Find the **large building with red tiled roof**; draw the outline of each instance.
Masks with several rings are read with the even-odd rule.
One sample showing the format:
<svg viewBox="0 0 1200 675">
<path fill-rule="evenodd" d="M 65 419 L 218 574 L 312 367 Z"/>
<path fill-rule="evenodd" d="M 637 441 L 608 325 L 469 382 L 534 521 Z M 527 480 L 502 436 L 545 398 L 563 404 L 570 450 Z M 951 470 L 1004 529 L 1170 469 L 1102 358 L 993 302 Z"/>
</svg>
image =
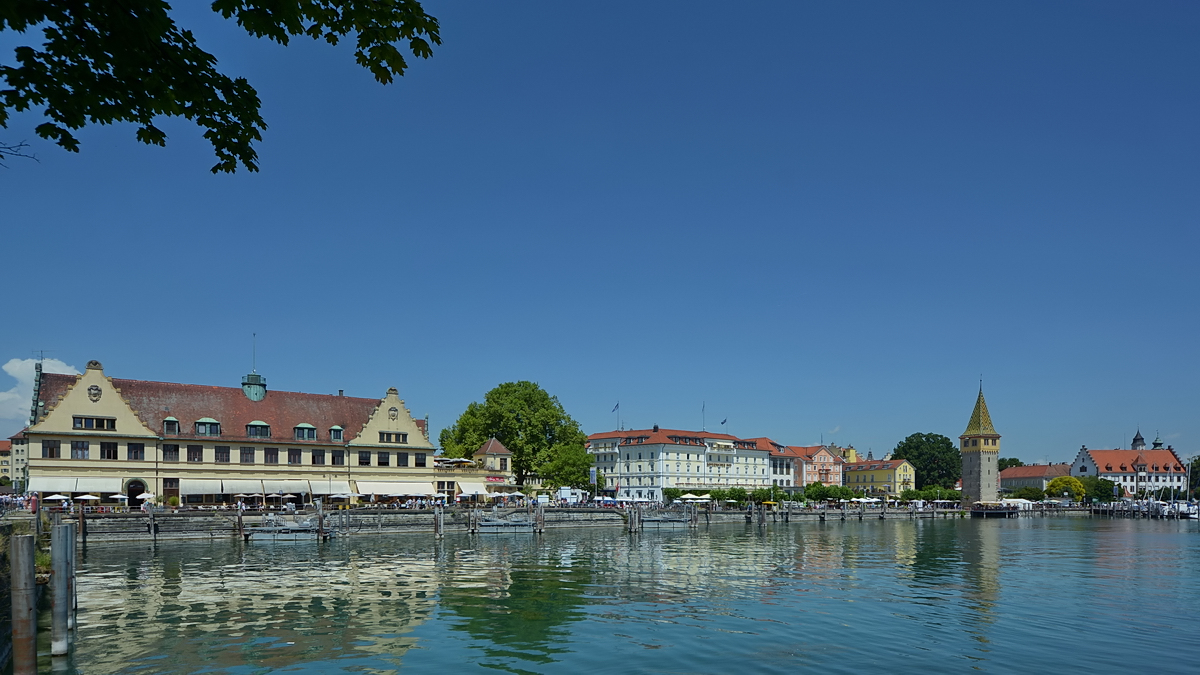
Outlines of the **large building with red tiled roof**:
<svg viewBox="0 0 1200 675">
<path fill-rule="evenodd" d="M 143 492 L 179 499 L 184 504 L 229 503 L 239 494 L 316 495 L 345 494 L 456 494 L 463 489 L 482 490 L 485 471 L 437 465 L 425 420 L 414 419 L 394 387 L 379 399 L 268 390 L 265 379 L 256 373 L 248 374 L 240 388 L 109 378 L 98 361 L 90 361 L 84 373 L 77 375 L 38 373 L 31 424 L 25 433 L 29 442 L 29 492 L 93 493 L 105 497 L 119 492 L 133 497 Z"/>
<path fill-rule="evenodd" d="M 663 488 L 697 489 L 702 490 L 738 487 L 754 489 L 771 486 L 770 450 L 759 447 L 757 441 L 714 432 L 662 429 L 656 425 L 650 430 L 621 430 L 590 434 L 588 450 L 595 458 L 597 469 L 605 478 L 605 490 L 619 499 L 661 501 Z"/>
<path fill-rule="evenodd" d="M 1044 490 L 1051 480 L 1058 477 L 1069 475 L 1070 465 L 1065 463 L 1057 464 L 1038 464 L 1008 467 L 1000 472 L 1000 488 L 1005 491 L 1017 490 L 1023 487 L 1033 487 Z"/>
<path fill-rule="evenodd" d="M 1163 447 L 1162 441 L 1156 438 L 1151 448 L 1146 448 L 1140 430 L 1135 436 L 1130 449 L 1096 450 L 1083 446 L 1070 466 L 1070 475 L 1078 477 L 1095 476 L 1112 481 L 1122 488 L 1125 496 L 1145 496 L 1160 495 L 1168 498 L 1172 493 L 1185 494 L 1189 491 L 1187 466 L 1171 446 Z"/>
</svg>

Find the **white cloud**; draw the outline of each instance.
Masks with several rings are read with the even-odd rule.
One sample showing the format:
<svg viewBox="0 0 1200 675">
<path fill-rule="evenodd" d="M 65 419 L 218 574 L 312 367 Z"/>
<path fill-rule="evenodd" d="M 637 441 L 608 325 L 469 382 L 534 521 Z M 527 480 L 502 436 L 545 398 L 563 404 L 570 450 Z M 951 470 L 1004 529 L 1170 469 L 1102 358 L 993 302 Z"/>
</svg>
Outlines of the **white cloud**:
<svg viewBox="0 0 1200 675">
<path fill-rule="evenodd" d="M 20 359 L 12 358 L 2 367 L 3 371 L 17 380 L 17 384 L 7 391 L 0 391 L 0 419 L 8 419 L 27 420 L 30 414 L 36 359 Z M 80 374 L 76 368 L 56 359 L 46 359 L 42 362 L 44 373 Z"/>
<path fill-rule="evenodd" d="M 841 428 L 840 424 L 833 429 L 826 432 L 827 433 L 831 435 L 838 433 L 841 429 Z"/>
</svg>

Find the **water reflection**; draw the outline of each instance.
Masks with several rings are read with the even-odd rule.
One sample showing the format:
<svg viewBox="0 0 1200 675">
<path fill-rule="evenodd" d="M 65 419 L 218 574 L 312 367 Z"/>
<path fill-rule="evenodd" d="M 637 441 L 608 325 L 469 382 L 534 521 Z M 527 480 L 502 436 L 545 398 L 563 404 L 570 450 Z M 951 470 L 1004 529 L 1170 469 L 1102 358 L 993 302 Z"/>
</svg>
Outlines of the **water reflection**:
<svg viewBox="0 0 1200 675">
<path fill-rule="evenodd" d="M 705 672 L 752 664 L 756 672 L 793 672 L 798 665 L 848 673 L 886 661 L 893 672 L 945 671 L 954 658 L 971 667 L 1017 668 L 1026 653 L 1029 667 L 1055 664 L 1061 649 L 1046 625 L 1042 609 L 1052 602 L 1078 616 L 1098 608 L 1109 613 L 1088 626 L 1099 637 L 1129 633 L 1108 603 L 1129 583 L 1129 545 L 1151 542 L 1154 552 L 1138 554 L 1157 577 L 1137 580 L 1144 597 L 1158 598 L 1159 616 L 1188 615 L 1184 598 L 1200 592 L 1190 570 L 1200 563 L 1192 525 L 1118 524 L 1058 521 L 847 521 L 757 527 L 736 525 L 629 535 L 618 530 L 552 531 L 543 536 L 454 537 L 394 536 L 319 543 L 162 542 L 156 549 L 139 545 L 91 546 L 80 579 L 81 626 L 74 659 L 81 673 L 135 673 L 396 672 L 479 667 L 516 672 L 611 671 L 634 672 Z M 1157 637 L 1187 641 L 1169 617 L 1155 624 Z M 1060 582 L 1064 575 L 1083 581 L 1086 598 Z"/>
</svg>

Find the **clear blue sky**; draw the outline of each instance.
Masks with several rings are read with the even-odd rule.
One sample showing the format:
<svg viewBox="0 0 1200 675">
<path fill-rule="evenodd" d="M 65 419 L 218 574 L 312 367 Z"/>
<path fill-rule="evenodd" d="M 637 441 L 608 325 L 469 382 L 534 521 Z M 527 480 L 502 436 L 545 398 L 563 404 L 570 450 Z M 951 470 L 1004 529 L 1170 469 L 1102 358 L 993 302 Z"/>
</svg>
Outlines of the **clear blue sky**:
<svg viewBox="0 0 1200 675">
<path fill-rule="evenodd" d="M 373 397 L 396 385 L 417 417 L 429 414 L 435 433 L 499 382 L 528 378 L 557 396 L 588 433 L 615 428 L 618 399 L 625 426 L 699 428 L 705 403 L 708 427 L 798 445 L 829 441 L 885 452 L 913 431 L 959 435 L 968 421 L 981 375 L 1005 456 L 1068 462 L 1079 447 L 1119 447 L 1139 426 L 1191 456 L 1198 449 L 1197 269 L 1200 125 L 1200 6 L 1195 3 L 702 3 L 429 2 L 446 43 L 390 87 L 378 85 L 345 48 L 299 40 L 288 48 L 250 38 L 204 9 L 177 12 L 229 74 L 246 76 L 259 90 L 269 128 L 259 146 L 262 172 L 213 176 L 211 150 L 188 122 L 167 120 L 168 148 L 138 145 L 129 126 L 85 129 L 78 156 L 33 138 L 34 116 L 16 116 L 3 138 L 32 140 L 41 163 L 13 160 L 0 173 L 0 238 L 5 264 L 0 361 L 30 358 L 38 349 L 77 368 L 99 358 L 110 376 L 237 386 L 251 363 L 251 333 L 258 333 L 258 368 L 272 388 Z M 21 36 L 0 34 L 4 62 Z M 0 393 L 20 384 L 0 373 Z M 5 436 L 22 422 L 0 418 Z"/>
</svg>

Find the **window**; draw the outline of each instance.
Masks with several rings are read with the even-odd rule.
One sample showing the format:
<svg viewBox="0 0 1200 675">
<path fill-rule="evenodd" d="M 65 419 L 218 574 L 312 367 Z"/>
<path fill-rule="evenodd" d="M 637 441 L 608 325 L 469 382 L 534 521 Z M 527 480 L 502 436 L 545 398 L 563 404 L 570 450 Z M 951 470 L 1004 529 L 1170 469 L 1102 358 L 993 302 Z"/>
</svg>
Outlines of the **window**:
<svg viewBox="0 0 1200 675">
<path fill-rule="evenodd" d="M 163 486 L 164 490 L 174 489 L 175 490 L 179 490 L 179 478 L 163 478 Z"/>
<path fill-rule="evenodd" d="M 71 459 L 89 459 L 89 441 L 72 441 L 71 446 Z"/>
<path fill-rule="evenodd" d="M 359 451 L 358 454 L 358 466 L 371 466 L 371 453 L 368 451 Z"/>
<path fill-rule="evenodd" d="M 405 452 L 397 452 L 396 455 L 396 467 L 409 467 L 409 453 Z"/>
<path fill-rule="evenodd" d="M 379 443 L 393 443 L 406 444 L 408 433 L 379 432 Z"/>
<path fill-rule="evenodd" d="M 499 463 L 501 471 L 508 471 L 508 458 L 501 457 Z"/>
<path fill-rule="evenodd" d="M 116 420 L 111 418 L 81 417 L 77 416 L 73 418 L 73 429 L 115 430 L 116 426 Z"/>
<path fill-rule="evenodd" d="M 264 448 L 264 464 L 279 464 L 279 453 L 278 448 Z"/>
<path fill-rule="evenodd" d="M 301 449 L 290 448 L 288 451 L 288 465 L 300 465 L 302 462 L 302 453 Z"/>
<path fill-rule="evenodd" d="M 242 446 L 240 449 L 240 463 L 245 464 L 255 464 L 255 447 Z"/>
<path fill-rule="evenodd" d="M 311 451 L 311 465 L 325 465 L 325 454 L 324 450 L 315 449 Z"/>
<path fill-rule="evenodd" d="M 210 421 L 208 417 L 203 421 L 199 421 L 195 423 L 196 435 L 205 436 L 220 436 L 220 424 L 214 421 Z"/>
<path fill-rule="evenodd" d="M 316 428 L 309 425 L 302 425 L 294 428 L 294 436 L 295 440 L 316 440 Z"/>
<path fill-rule="evenodd" d="M 385 451 L 377 452 L 377 466 L 383 467 L 390 466 L 390 453 Z"/>
<path fill-rule="evenodd" d="M 256 438 L 270 438 L 270 427 L 264 423 L 252 423 L 246 426 L 247 437 Z"/>
<path fill-rule="evenodd" d="M 163 462 L 179 462 L 179 446 L 176 444 L 163 444 Z"/>
<path fill-rule="evenodd" d="M 426 467 L 426 453 L 415 453 L 415 459 L 414 463 L 415 467 Z"/>
<path fill-rule="evenodd" d="M 100 442 L 100 458 L 107 460 L 114 460 L 118 459 L 118 450 L 117 443 L 113 442 Z"/>
<path fill-rule="evenodd" d="M 60 441 L 56 440 L 43 440 L 41 442 L 43 458 L 60 458 L 61 456 Z"/>
<path fill-rule="evenodd" d="M 203 461 L 203 445 L 187 445 L 187 461 L 191 463 L 198 463 Z"/>
<path fill-rule="evenodd" d="M 343 439 L 343 429 L 336 426 L 330 429 L 330 440 L 335 441 L 341 442 Z"/>
<path fill-rule="evenodd" d="M 127 460 L 145 460 L 144 451 L 144 443 L 128 443 L 127 448 Z"/>
<path fill-rule="evenodd" d="M 179 432 L 179 422 L 173 418 L 164 419 L 164 435 L 177 435 Z"/>
<path fill-rule="evenodd" d="M 1081 465 L 1079 469 L 1080 473 L 1085 473 L 1088 471 L 1088 467 L 1085 465 Z"/>
<path fill-rule="evenodd" d="M 331 454 L 331 464 L 335 466 L 344 466 L 346 462 L 345 461 L 345 451 L 341 450 L 333 450 Z"/>
<path fill-rule="evenodd" d="M 231 450 L 229 446 L 215 446 L 215 463 L 230 463 L 231 455 Z"/>
</svg>

